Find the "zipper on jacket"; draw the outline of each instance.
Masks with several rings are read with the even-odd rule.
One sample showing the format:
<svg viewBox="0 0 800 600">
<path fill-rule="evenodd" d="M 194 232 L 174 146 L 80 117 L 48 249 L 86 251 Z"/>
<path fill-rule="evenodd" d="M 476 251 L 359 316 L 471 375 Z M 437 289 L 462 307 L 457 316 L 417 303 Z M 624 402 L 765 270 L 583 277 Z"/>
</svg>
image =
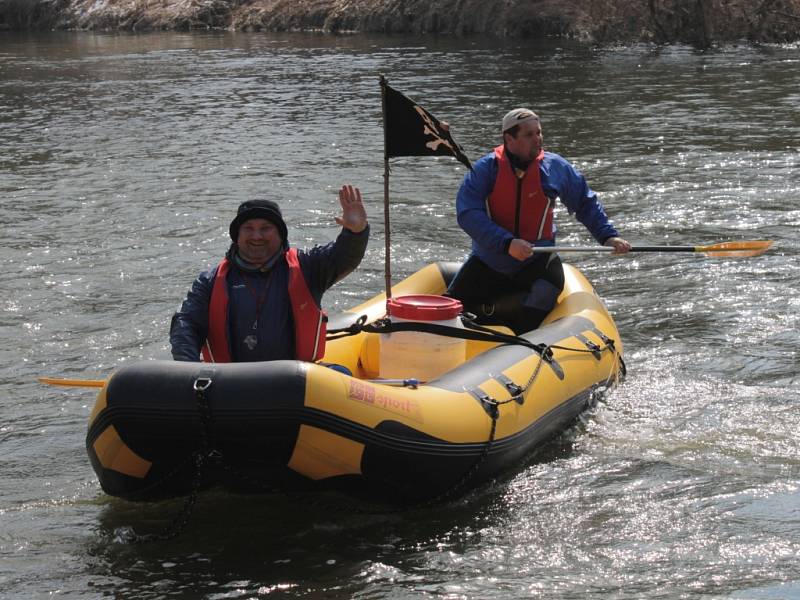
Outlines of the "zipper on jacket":
<svg viewBox="0 0 800 600">
<path fill-rule="evenodd" d="M 514 169 L 514 173 L 517 181 L 516 200 L 515 225 L 514 234 L 516 238 L 520 238 L 520 219 L 522 196 L 522 184 L 525 174 L 521 176 L 517 175 L 516 169 Z"/>
</svg>

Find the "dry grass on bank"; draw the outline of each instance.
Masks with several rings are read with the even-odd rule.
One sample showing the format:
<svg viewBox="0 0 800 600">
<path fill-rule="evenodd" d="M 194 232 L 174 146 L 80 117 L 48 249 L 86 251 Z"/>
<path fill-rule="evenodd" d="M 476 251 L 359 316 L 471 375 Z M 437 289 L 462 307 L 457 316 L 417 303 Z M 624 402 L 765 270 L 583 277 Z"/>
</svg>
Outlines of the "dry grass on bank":
<svg viewBox="0 0 800 600">
<path fill-rule="evenodd" d="M 80 0 L 72 0 L 72 12 L 76 18 L 78 29 L 116 29 L 129 30 L 174 29 L 180 30 L 224 28 L 229 27 L 234 3 L 229 0 L 118 0 L 114 1 Z"/>
<path fill-rule="evenodd" d="M 88 29 L 103 30 L 204 29 L 349 31 L 422 34 L 431 33 L 458 35 L 483 34 L 514 37 L 551 36 L 576 37 L 598 42 L 687 42 L 704 48 L 717 41 L 783 42 L 800 39 L 800 0 L 642 0 L 632 3 L 627 0 L 0 0 L 0 27 L 18 29 Z"/>
</svg>

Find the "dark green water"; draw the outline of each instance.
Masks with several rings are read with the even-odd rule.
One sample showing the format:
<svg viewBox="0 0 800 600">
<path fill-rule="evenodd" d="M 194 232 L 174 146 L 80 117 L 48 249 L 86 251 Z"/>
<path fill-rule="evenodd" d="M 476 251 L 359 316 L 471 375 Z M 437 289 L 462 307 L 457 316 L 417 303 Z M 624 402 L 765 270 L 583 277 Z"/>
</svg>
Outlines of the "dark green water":
<svg viewBox="0 0 800 600">
<path fill-rule="evenodd" d="M 701 54 L 683 47 L 598 50 L 553 42 L 534 46 L 500 41 L 247 34 L 15 35 L 0 33 L 0 369 L 0 598 L 364 598 L 800 598 L 800 358 L 800 274 L 797 230 L 800 225 L 800 48 L 727 48 Z M 581 167 L 626 238 L 638 244 L 702 244 L 731 239 L 774 239 L 776 248 L 764 257 L 735 261 L 679 255 L 572 256 L 606 300 L 624 339 L 630 376 L 591 416 L 539 457 L 489 487 L 436 509 L 363 515 L 338 498 L 296 499 L 204 494 L 185 534 L 171 542 L 137 546 L 122 542 L 124 528 L 156 532 L 180 510 L 181 502 L 137 506 L 103 496 L 82 447 L 93 391 L 41 386 L 38 375 L 99 379 L 129 360 L 168 357 L 168 320 L 198 271 L 218 261 L 227 246 L 227 227 L 238 202 L 251 196 L 279 196 L 296 246 L 334 238 L 335 191 L 344 181 L 359 184 L 366 193 L 374 239 L 360 270 L 325 296 L 330 311 L 353 305 L 383 289 L 383 151 L 378 73 L 452 125 L 455 137 L 474 160 L 497 143 L 500 117 L 511 107 L 526 104 L 541 113 L 546 145 Z M 406 158 L 392 161 L 392 253 L 396 280 L 431 261 L 463 259 L 469 242 L 455 224 L 454 195 L 464 170 L 451 159 Z M 563 244 L 586 245 L 589 235 L 562 210 L 557 216 Z"/>
</svg>

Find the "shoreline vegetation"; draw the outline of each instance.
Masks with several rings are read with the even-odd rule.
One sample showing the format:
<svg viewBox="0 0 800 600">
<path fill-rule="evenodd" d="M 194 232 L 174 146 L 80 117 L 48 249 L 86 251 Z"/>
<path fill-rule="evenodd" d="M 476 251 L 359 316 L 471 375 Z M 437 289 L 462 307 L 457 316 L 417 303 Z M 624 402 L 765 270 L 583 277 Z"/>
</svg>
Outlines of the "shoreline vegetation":
<svg viewBox="0 0 800 600">
<path fill-rule="evenodd" d="M 334 34 L 347 32 L 468 36 L 478 34 L 510 38 L 565 37 L 601 44 L 649 42 L 654 43 L 685 43 L 704 49 L 721 42 L 780 43 L 800 41 L 800 0 L 642 0 L 636 3 L 625 0 L 0 0 L 0 30 L 36 31 L 41 30 L 142 31 L 167 30 L 315 31 Z"/>
</svg>

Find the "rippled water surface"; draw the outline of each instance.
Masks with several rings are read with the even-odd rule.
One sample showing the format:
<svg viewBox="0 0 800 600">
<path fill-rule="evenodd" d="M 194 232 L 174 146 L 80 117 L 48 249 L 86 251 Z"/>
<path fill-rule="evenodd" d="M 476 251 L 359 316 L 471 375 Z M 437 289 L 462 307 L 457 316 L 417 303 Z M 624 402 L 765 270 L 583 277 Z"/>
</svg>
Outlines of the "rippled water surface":
<svg viewBox="0 0 800 600">
<path fill-rule="evenodd" d="M 526 45 L 502 41 L 248 34 L 24 35 L 0 33 L 0 562 L 0 598 L 194 598 L 287 597 L 324 598 L 800 598 L 800 359 L 800 274 L 797 230 L 800 225 L 800 52 L 797 47 L 729 48 L 700 54 L 687 48 L 595 49 L 565 44 Z M 181 501 L 138 506 L 102 495 L 82 446 L 92 390 L 44 387 L 37 376 L 103 378 L 126 361 L 168 357 L 168 320 L 198 271 L 217 261 L 228 244 L 228 224 L 239 200 L 258 195 L 280 197 L 296 246 L 334 238 L 335 189 L 352 181 L 366 192 L 374 239 L 359 272 L 327 293 L 327 309 L 336 311 L 369 297 L 383 288 L 383 173 L 379 73 L 452 126 L 454 135 L 474 160 L 497 143 L 500 117 L 511 107 L 527 104 L 541 113 L 547 145 L 582 168 L 623 234 L 634 243 L 698 245 L 724 240 L 773 239 L 774 250 L 760 258 L 710 260 L 694 255 L 569 256 L 595 284 L 617 320 L 626 348 L 629 377 L 585 421 L 507 478 L 448 505 L 415 511 L 360 514 L 340 498 L 296 499 L 204 493 L 184 535 L 168 543 L 124 544 L 121 530 L 158 531 L 180 511 Z M 451 159 L 404 158 L 392 160 L 392 264 L 395 280 L 434 260 L 462 260 L 469 242 L 455 224 L 454 195 L 464 170 Z M 587 232 L 563 210 L 557 215 L 563 244 L 590 244 Z"/>
</svg>

